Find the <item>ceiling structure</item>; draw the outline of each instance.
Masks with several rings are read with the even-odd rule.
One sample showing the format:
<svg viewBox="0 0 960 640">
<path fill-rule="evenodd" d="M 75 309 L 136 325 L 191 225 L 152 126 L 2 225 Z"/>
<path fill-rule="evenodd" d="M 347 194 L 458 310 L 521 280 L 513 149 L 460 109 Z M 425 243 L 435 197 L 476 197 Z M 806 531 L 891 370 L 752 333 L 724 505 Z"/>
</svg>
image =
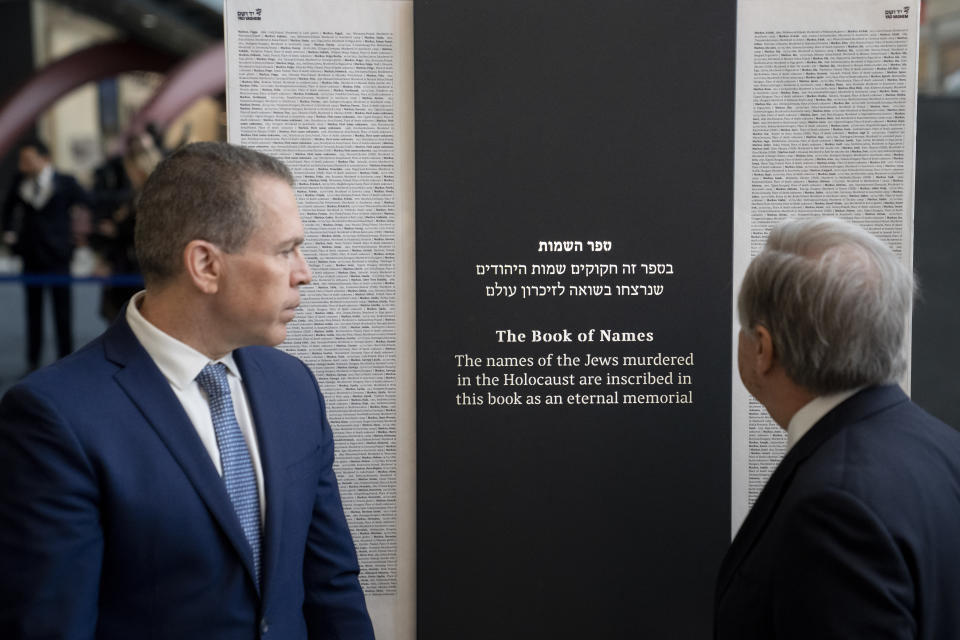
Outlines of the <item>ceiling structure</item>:
<svg viewBox="0 0 960 640">
<path fill-rule="evenodd" d="M 57 0 L 61 4 L 109 24 L 129 35 L 131 39 L 180 56 L 191 56 L 222 40 L 223 21 L 221 0 L 107 0 Z"/>
</svg>

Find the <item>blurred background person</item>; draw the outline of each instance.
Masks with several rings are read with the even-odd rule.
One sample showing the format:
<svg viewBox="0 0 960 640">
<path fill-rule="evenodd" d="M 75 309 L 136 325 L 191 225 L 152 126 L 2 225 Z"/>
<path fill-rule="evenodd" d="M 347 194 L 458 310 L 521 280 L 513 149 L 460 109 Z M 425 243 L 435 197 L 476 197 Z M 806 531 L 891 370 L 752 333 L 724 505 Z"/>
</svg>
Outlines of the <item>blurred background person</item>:
<svg viewBox="0 0 960 640">
<path fill-rule="evenodd" d="M 118 207 L 98 221 L 96 233 L 91 237 L 91 244 L 99 256 L 95 274 L 104 277 L 124 278 L 130 282 L 111 282 L 103 287 L 99 312 L 104 321 L 112 322 L 117 316 L 126 301 L 142 287 L 136 280 L 139 273 L 139 268 L 134 247 L 134 235 L 136 199 L 145 181 L 165 155 L 158 141 L 150 134 L 145 132 L 130 138 L 127 142 L 127 147 L 122 159 L 122 170 L 130 189 L 125 191 L 127 197 Z"/>
<path fill-rule="evenodd" d="M 90 197 L 72 176 L 57 172 L 52 165 L 48 148 L 40 140 L 31 140 L 20 147 L 18 159 L 18 174 L 13 181 L 4 202 L 2 213 L 3 240 L 21 258 L 25 284 L 27 327 L 27 360 L 30 371 L 39 367 L 43 343 L 43 298 L 45 289 L 51 292 L 58 357 L 67 355 L 73 351 L 70 266 L 75 244 L 71 212 L 76 205 L 90 208 Z"/>
</svg>

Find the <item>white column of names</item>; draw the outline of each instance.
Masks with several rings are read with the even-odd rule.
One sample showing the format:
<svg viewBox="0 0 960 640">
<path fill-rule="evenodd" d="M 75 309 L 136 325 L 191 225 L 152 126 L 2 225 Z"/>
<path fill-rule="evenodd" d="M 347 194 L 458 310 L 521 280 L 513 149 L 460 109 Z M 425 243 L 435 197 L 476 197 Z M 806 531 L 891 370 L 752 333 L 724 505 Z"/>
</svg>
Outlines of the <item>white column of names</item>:
<svg viewBox="0 0 960 640">
<path fill-rule="evenodd" d="M 313 283 L 300 288 L 302 303 L 281 347 L 302 359 L 314 373 L 323 392 L 336 443 L 336 469 L 345 511 L 359 555 L 362 582 L 378 638 L 412 638 L 414 613 L 414 433 L 413 418 L 412 71 L 409 66 L 412 6 L 404 1 L 291 0 L 258 6 L 246 0 L 228 0 L 225 12 L 228 68 L 228 110 L 230 141 L 279 157 L 290 167 L 296 179 L 295 190 L 305 230 L 304 255 L 313 272 Z"/>
</svg>

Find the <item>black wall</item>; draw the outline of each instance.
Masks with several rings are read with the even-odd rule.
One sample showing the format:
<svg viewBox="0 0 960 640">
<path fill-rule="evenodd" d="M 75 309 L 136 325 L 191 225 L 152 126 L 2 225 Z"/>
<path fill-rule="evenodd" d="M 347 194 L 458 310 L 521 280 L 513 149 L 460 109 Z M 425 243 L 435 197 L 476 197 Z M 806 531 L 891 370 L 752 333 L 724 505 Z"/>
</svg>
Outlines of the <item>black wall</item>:
<svg viewBox="0 0 960 640">
<path fill-rule="evenodd" d="M 914 312 L 912 395 L 916 402 L 932 413 L 955 427 L 960 428 L 957 364 L 960 360 L 960 263 L 958 257 L 960 234 L 960 98 L 922 98 L 918 101 L 914 266 L 919 279 L 921 295 Z"/>
<path fill-rule="evenodd" d="M 5 57 L 4 63 L 0 67 L 0 105 L 4 102 L 15 89 L 33 74 L 33 50 L 30 2 L 1 3 L 3 13 L 0 22 L 0 40 L 3 44 Z M 17 149 L 13 148 L 5 157 L 0 158 L 0 199 L 6 193 L 17 166 Z"/>
<path fill-rule="evenodd" d="M 567 638 L 704 638 L 710 635 L 713 580 L 729 540 L 730 486 L 731 288 L 735 2 L 587 2 L 418 0 L 415 6 L 418 356 L 418 636 L 421 640 Z M 673 372 L 691 374 L 692 405 L 456 406 L 458 393 L 566 396 L 589 388 L 476 387 L 475 374 L 493 369 L 458 367 L 454 356 L 584 357 L 694 353 L 695 366 Z M 632 275 L 587 279 L 477 274 L 477 264 L 670 263 L 673 275 Z M 663 286 L 661 295 L 533 298 L 486 296 L 494 285 L 638 284 Z M 537 375 L 641 373 L 611 366 L 561 367 L 509 367 L 501 372 Z M 570 343 L 498 342 L 496 330 L 569 332 Z M 610 252 L 540 253 L 539 241 L 610 241 Z M 596 336 L 603 330 L 652 332 L 652 343 L 602 344 Z M 605 386 L 596 392 L 669 393 L 676 384 L 642 387 Z M 457 386 L 458 374 L 475 379 L 470 387 Z M 579 342 L 593 328 L 595 341 Z"/>
</svg>

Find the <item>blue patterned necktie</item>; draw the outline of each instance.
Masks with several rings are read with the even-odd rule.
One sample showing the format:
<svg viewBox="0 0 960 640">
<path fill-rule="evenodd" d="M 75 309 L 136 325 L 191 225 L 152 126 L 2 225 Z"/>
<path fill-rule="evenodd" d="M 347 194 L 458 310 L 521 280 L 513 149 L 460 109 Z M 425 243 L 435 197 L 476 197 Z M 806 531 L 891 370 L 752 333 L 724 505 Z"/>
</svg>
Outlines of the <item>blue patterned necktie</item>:
<svg viewBox="0 0 960 640">
<path fill-rule="evenodd" d="M 225 365 L 221 363 L 212 363 L 205 366 L 196 379 L 201 388 L 206 392 L 220 455 L 226 489 L 252 551 L 257 582 L 260 583 L 260 514 L 259 497 L 254 469 L 248 448 L 235 416 Z"/>
</svg>

